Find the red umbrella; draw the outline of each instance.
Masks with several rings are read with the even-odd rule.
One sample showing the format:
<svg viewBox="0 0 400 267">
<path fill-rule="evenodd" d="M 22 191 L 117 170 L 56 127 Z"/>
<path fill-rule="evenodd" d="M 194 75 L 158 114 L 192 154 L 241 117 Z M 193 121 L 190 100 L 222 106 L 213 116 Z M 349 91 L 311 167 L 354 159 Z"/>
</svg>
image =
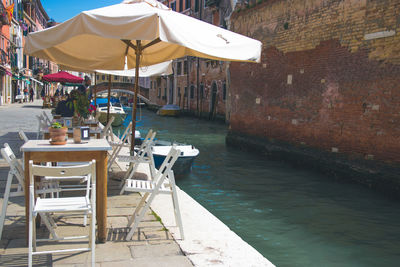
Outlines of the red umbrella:
<svg viewBox="0 0 400 267">
<path fill-rule="evenodd" d="M 59 71 L 61 72 L 45 75 L 42 78 L 43 81 L 52 82 L 57 82 L 72 83 L 76 84 L 81 83 L 83 82 L 83 78 L 76 76 L 64 71 Z"/>
</svg>

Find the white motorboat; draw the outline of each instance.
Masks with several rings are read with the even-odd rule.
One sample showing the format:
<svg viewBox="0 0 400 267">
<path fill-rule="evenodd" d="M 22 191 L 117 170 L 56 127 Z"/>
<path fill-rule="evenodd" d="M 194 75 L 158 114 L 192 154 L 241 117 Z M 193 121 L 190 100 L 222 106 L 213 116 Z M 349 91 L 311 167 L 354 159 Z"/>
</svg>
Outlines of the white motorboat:
<svg viewBox="0 0 400 267">
<path fill-rule="evenodd" d="M 191 171 L 194 160 L 199 154 L 199 150 L 194 147 L 195 146 L 189 145 L 174 145 L 175 148 L 181 151 L 181 153 L 174 165 L 173 170 L 175 175 L 181 175 L 187 173 Z M 156 145 L 152 147 L 152 152 L 156 168 L 159 168 L 168 154 L 172 146 L 170 145 L 164 145 L 161 143 L 156 142 Z"/>
<path fill-rule="evenodd" d="M 111 116 L 115 118 L 112 124 L 112 126 L 116 127 L 122 125 L 127 115 L 125 111 L 123 109 L 118 103 L 114 104 L 110 103 L 110 116 Z M 97 112 L 100 113 L 99 121 L 103 124 L 105 125 L 107 122 L 107 103 L 99 103 L 97 106 Z"/>
</svg>

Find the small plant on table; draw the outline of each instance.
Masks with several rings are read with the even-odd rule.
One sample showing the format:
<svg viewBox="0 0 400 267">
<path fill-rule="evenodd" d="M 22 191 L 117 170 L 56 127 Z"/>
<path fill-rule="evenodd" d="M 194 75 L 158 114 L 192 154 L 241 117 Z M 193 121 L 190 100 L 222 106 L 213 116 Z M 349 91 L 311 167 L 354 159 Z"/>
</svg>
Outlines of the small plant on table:
<svg viewBox="0 0 400 267">
<path fill-rule="evenodd" d="M 61 145 L 66 143 L 66 136 L 68 128 L 63 126 L 62 124 L 58 122 L 53 122 L 49 129 L 50 140 L 51 139 L 50 143 L 52 144 Z"/>
</svg>

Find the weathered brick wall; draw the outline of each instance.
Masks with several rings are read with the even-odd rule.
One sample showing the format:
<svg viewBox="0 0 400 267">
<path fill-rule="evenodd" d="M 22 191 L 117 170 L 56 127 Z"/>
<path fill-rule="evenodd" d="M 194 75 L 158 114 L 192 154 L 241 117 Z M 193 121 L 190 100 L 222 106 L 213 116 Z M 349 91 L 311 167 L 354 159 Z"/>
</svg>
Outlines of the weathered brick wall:
<svg viewBox="0 0 400 267">
<path fill-rule="evenodd" d="M 301 0 L 287 1 L 271 0 L 239 12 L 235 12 L 231 22 L 232 30 L 263 41 L 262 64 L 240 63 L 232 63 L 230 68 L 231 74 L 231 114 L 230 121 L 232 131 L 252 136 L 277 139 L 297 145 L 301 144 L 334 152 L 344 152 L 348 155 L 389 162 L 400 162 L 400 33 L 400 0 L 377 0 L 373 1 L 361 0 Z"/>
<path fill-rule="evenodd" d="M 160 106 L 165 105 L 167 102 L 167 97 L 165 94 L 164 89 L 167 88 L 167 79 L 163 77 L 152 77 L 150 78 L 151 84 L 150 82 L 149 96 L 149 100 L 153 103 Z"/>
</svg>

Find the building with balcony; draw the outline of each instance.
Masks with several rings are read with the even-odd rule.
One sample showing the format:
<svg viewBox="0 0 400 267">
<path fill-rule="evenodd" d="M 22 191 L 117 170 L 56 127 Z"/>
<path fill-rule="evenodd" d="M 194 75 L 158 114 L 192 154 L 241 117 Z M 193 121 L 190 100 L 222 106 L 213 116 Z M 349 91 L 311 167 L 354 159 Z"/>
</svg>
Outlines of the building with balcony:
<svg viewBox="0 0 400 267">
<path fill-rule="evenodd" d="M 201 59 L 193 57 L 186 57 L 174 60 L 173 66 L 174 74 L 167 77 L 155 77 L 151 78 L 149 95 L 152 102 L 158 105 L 171 104 L 179 105 L 186 112 L 210 119 L 220 118 L 224 120 L 228 120 L 229 110 L 229 106 L 227 101 L 229 84 L 227 77 L 228 69 L 228 64 L 220 61 Z M 228 28 L 228 22 L 232 9 L 231 1 L 225 0 L 165 0 L 160 2 L 169 7 L 173 10 L 192 17 L 196 18 L 223 28 Z"/>
<path fill-rule="evenodd" d="M 35 58 L 24 54 L 23 49 L 25 42 L 25 36 L 30 32 L 41 30 L 53 25 L 40 0 L 32 0 L 28 1 L 16 0 L 0 0 L 0 23 L 1 27 L 0 44 L 0 105 L 16 102 L 17 95 L 22 94 L 23 90 L 33 88 L 37 97 L 39 97 L 43 84 L 40 80 L 42 75 L 58 71 L 58 66 L 52 62 Z"/>
</svg>

